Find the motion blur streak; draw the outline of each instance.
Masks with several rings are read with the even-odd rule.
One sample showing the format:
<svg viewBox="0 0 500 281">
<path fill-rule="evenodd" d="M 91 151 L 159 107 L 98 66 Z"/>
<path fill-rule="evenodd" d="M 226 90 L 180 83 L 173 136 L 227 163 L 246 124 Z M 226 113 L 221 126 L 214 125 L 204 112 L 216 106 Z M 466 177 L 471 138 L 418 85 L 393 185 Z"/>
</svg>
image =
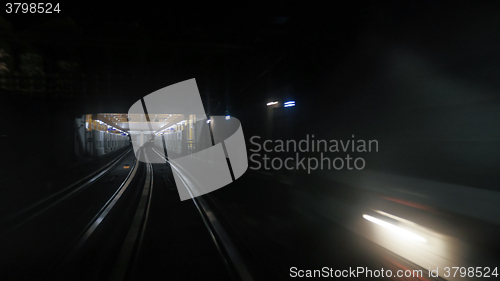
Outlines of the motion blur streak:
<svg viewBox="0 0 500 281">
<path fill-rule="evenodd" d="M 446 267 L 450 267 L 459 265 L 465 262 L 464 250 L 467 246 L 455 237 L 445 235 L 436 231 L 404 219 L 381 211 L 375 211 L 375 212 L 388 218 L 388 220 L 394 220 L 398 226 L 393 224 L 363 213 L 363 218 L 372 223 L 356 230 L 355 231 L 361 234 L 377 244 L 420 267 L 424 269 L 440 269 L 439 276 L 444 278 L 442 270 Z M 395 237 L 412 238 L 410 239 L 395 239 Z M 456 280 L 452 277 L 447 277 L 446 280 Z"/>
<path fill-rule="evenodd" d="M 426 243 L 426 239 L 411 232 L 407 230 L 377 218 L 364 214 L 363 217 L 367 220 L 386 228 L 393 231 L 394 232 L 391 233 L 396 234 L 400 237 L 413 239 L 418 241 Z"/>
</svg>

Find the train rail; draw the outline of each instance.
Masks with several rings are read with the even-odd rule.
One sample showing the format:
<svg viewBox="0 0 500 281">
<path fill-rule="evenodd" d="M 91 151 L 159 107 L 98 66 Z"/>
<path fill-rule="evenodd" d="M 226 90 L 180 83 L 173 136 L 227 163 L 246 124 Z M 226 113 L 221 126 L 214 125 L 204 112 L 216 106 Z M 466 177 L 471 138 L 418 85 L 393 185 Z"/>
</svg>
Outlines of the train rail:
<svg viewBox="0 0 500 281">
<path fill-rule="evenodd" d="M 82 263 L 82 257 L 88 256 L 89 250 L 97 244 L 104 245 L 109 244 L 111 248 L 102 248 L 96 256 L 103 256 L 114 258 L 116 254 L 116 248 L 122 243 L 123 239 L 120 235 L 130 222 L 132 217 L 126 209 L 135 209 L 139 187 L 145 176 L 142 172 L 144 168 L 129 149 L 102 168 L 70 185 L 57 193 L 52 195 L 21 211 L 3 224 L 1 235 L 0 248 L 4 256 L 0 257 L 0 270 L 6 279 L 26 280 L 36 278 L 50 278 L 54 280 L 65 280 L 69 277 L 73 280 L 85 280 L 89 276 L 103 276 L 106 272 L 92 270 L 96 266 Z M 75 274 L 75 268 L 79 272 L 88 270 L 88 274 Z M 103 260 L 96 258 L 97 264 Z M 117 232 L 109 231 L 116 228 Z M 23 269 L 29 267 L 29 272 Z"/>
<path fill-rule="evenodd" d="M 208 202 L 202 197 L 195 197 L 189 187 L 189 174 L 180 167 L 178 167 L 171 162 L 153 147 L 152 149 L 154 153 L 165 161 L 167 165 L 168 165 L 177 172 L 181 180 L 185 182 L 185 186 L 187 186 L 193 202 L 197 209 L 213 242 L 227 269 L 232 279 L 235 280 L 251 281 L 255 280 L 247 264 L 248 262 L 242 255 L 228 233 L 226 231 Z"/>
<path fill-rule="evenodd" d="M 96 182 L 115 168 L 118 163 L 123 160 L 126 155 L 132 151 L 129 149 L 101 168 L 57 192 L 54 193 L 23 209 L 22 209 L 15 213 L 11 214 L 6 218 L 0 222 L 3 227 L 0 231 L 0 238 L 5 236 L 31 221 L 59 204 L 65 200 L 74 196 Z"/>
</svg>

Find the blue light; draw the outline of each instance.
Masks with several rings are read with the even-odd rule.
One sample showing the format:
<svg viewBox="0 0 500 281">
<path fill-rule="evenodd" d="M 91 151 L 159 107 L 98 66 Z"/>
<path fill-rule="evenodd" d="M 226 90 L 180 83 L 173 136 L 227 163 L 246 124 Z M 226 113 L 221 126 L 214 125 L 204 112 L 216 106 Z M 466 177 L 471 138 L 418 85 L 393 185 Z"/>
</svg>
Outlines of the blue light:
<svg viewBox="0 0 500 281">
<path fill-rule="evenodd" d="M 284 103 L 284 107 L 291 107 L 295 106 L 295 101 L 288 101 Z"/>
</svg>

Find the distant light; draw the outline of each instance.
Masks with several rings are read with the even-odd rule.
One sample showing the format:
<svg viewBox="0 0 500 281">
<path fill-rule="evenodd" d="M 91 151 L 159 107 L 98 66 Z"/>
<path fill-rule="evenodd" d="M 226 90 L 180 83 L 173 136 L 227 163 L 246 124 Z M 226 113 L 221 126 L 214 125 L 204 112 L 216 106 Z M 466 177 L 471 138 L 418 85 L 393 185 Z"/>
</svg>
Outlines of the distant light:
<svg viewBox="0 0 500 281">
<path fill-rule="evenodd" d="M 205 122 L 208 124 L 212 121 L 209 119 Z"/>
<path fill-rule="evenodd" d="M 364 214 L 363 213 L 363 218 L 376 224 L 393 231 L 393 233 L 403 237 L 404 238 L 409 238 L 422 242 L 426 243 L 427 241 L 426 239 L 420 236 L 415 234 L 408 230 L 399 227 L 383 220 Z"/>
<path fill-rule="evenodd" d="M 284 103 L 284 107 L 291 107 L 295 106 L 295 101 L 289 101 Z"/>
<path fill-rule="evenodd" d="M 278 104 L 278 101 L 275 101 L 267 103 L 267 106 L 269 106 L 273 105 Z"/>
<path fill-rule="evenodd" d="M 227 120 L 230 120 L 231 116 L 230 118 L 230 115 L 228 115 L 224 118 Z"/>
</svg>

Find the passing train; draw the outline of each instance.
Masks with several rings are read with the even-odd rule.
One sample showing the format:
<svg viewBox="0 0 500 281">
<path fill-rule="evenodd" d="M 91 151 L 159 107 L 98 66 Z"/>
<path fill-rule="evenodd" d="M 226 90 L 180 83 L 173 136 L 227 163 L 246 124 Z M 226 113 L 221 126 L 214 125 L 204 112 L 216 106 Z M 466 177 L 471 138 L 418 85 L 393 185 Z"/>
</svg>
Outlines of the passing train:
<svg viewBox="0 0 500 281">
<path fill-rule="evenodd" d="M 170 131 L 162 135 L 156 135 L 154 139 L 155 147 L 161 151 L 163 151 L 164 148 L 163 143 L 163 139 L 165 143 L 165 148 L 170 152 L 175 152 L 180 154 L 188 148 L 188 138 L 187 140 L 188 131 L 183 128 L 178 128 L 180 129 Z"/>
<path fill-rule="evenodd" d="M 84 130 L 84 136 L 83 140 L 84 144 L 84 148 L 87 155 L 96 156 L 101 156 L 131 145 L 130 137 L 128 133 L 120 129 L 108 124 L 112 122 L 106 123 L 100 120 L 106 118 L 101 114 L 89 114 L 82 117 L 80 122 L 85 123 L 85 127 L 80 129 Z"/>
<path fill-rule="evenodd" d="M 130 146 L 130 139 L 128 135 L 118 134 L 110 132 L 94 130 L 87 133 L 91 137 L 86 139 L 89 141 L 88 152 L 92 155 L 96 156 L 100 156 L 117 150 L 126 146 Z"/>
<path fill-rule="evenodd" d="M 189 116 L 188 118 L 166 129 L 158 131 L 153 137 L 154 147 L 159 151 L 167 150 L 169 154 L 169 157 L 178 157 L 176 156 L 191 154 L 209 147 L 213 144 L 200 136 L 207 133 L 208 126 L 202 126 L 206 123 L 206 119 L 196 120 L 195 116 Z"/>
</svg>

